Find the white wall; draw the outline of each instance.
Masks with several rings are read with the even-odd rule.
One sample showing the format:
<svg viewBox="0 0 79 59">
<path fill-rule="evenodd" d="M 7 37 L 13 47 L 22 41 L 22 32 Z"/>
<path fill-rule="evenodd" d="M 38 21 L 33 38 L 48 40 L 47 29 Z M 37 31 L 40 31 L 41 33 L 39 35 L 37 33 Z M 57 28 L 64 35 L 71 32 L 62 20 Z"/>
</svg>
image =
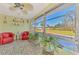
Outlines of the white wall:
<svg viewBox="0 0 79 59">
<path fill-rule="evenodd" d="M 0 33 L 3 32 L 12 32 L 17 33 L 18 32 L 29 31 L 29 21 L 28 24 L 26 19 L 22 19 L 16 18 L 12 16 L 7 16 L 5 19 L 5 15 L 0 14 Z M 6 19 L 7 23 L 3 23 L 3 21 L 5 21 Z M 19 25 L 18 26 L 13 24 L 18 23 Z M 13 22 L 13 20 L 14 19 L 17 21 Z M 24 24 L 23 21 L 22 20 L 24 20 Z"/>
</svg>

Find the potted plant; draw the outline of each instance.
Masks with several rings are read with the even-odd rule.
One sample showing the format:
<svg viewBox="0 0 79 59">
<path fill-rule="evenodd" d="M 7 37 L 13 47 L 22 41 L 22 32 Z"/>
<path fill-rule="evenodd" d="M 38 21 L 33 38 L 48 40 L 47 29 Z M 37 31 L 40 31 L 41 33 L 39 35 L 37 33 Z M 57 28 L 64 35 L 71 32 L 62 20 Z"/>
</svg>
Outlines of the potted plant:
<svg viewBox="0 0 79 59">
<path fill-rule="evenodd" d="M 38 44 L 39 37 L 39 33 L 30 33 L 29 38 L 30 36 L 30 41 L 34 44 Z"/>
<path fill-rule="evenodd" d="M 62 46 L 59 42 L 58 44 L 57 38 L 50 36 L 46 37 L 48 36 L 46 36 L 42 38 L 42 53 L 47 55 L 51 54 L 49 55 L 54 55 L 54 50 L 55 52 L 58 47 L 61 48 Z"/>
</svg>

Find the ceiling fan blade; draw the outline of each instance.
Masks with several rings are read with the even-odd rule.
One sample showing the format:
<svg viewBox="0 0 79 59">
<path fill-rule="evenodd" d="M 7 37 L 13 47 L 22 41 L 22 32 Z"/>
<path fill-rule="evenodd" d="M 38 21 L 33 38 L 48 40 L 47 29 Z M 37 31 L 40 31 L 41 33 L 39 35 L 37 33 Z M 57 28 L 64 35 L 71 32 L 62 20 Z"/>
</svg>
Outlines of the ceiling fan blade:
<svg viewBox="0 0 79 59">
<path fill-rule="evenodd" d="M 13 11 L 16 10 L 16 6 L 15 8 L 16 5 L 12 3 L 11 5 L 10 3 L 9 9 Z"/>
<path fill-rule="evenodd" d="M 27 11 L 29 11 L 33 10 L 33 6 L 32 5 L 28 3 L 24 3 L 23 5 L 24 5 L 23 9 Z"/>
</svg>

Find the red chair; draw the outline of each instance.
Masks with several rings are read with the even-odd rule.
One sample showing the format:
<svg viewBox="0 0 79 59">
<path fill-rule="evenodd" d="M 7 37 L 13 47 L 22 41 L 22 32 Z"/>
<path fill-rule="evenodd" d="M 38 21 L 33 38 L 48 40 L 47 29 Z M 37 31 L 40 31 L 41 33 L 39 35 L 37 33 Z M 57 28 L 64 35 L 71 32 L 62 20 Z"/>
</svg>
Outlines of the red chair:
<svg viewBox="0 0 79 59">
<path fill-rule="evenodd" d="M 3 32 L 5 33 L 0 33 L 0 44 L 5 44 L 10 43 L 14 41 L 14 34 L 11 32 Z"/>
<path fill-rule="evenodd" d="M 21 33 L 21 39 L 24 40 L 28 40 L 29 38 L 29 32 L 27 31 L 25 31 Z"/>
</svg>

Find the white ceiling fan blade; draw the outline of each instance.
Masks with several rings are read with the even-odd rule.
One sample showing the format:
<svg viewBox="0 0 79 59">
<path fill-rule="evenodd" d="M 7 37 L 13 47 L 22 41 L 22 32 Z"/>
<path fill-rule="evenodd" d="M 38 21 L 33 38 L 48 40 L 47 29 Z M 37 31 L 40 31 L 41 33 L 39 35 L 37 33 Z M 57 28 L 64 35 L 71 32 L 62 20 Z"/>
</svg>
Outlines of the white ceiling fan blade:
<svg viewBox="0 0 79 59">
<path fill-rule="evenodd" d="M 33 10 L 33 6 L 32 5 L 28 3 L 24 3 L 23 5 L 24 5 L 23 9 L 27 11 L 29 11 Z"/>
</svg>

